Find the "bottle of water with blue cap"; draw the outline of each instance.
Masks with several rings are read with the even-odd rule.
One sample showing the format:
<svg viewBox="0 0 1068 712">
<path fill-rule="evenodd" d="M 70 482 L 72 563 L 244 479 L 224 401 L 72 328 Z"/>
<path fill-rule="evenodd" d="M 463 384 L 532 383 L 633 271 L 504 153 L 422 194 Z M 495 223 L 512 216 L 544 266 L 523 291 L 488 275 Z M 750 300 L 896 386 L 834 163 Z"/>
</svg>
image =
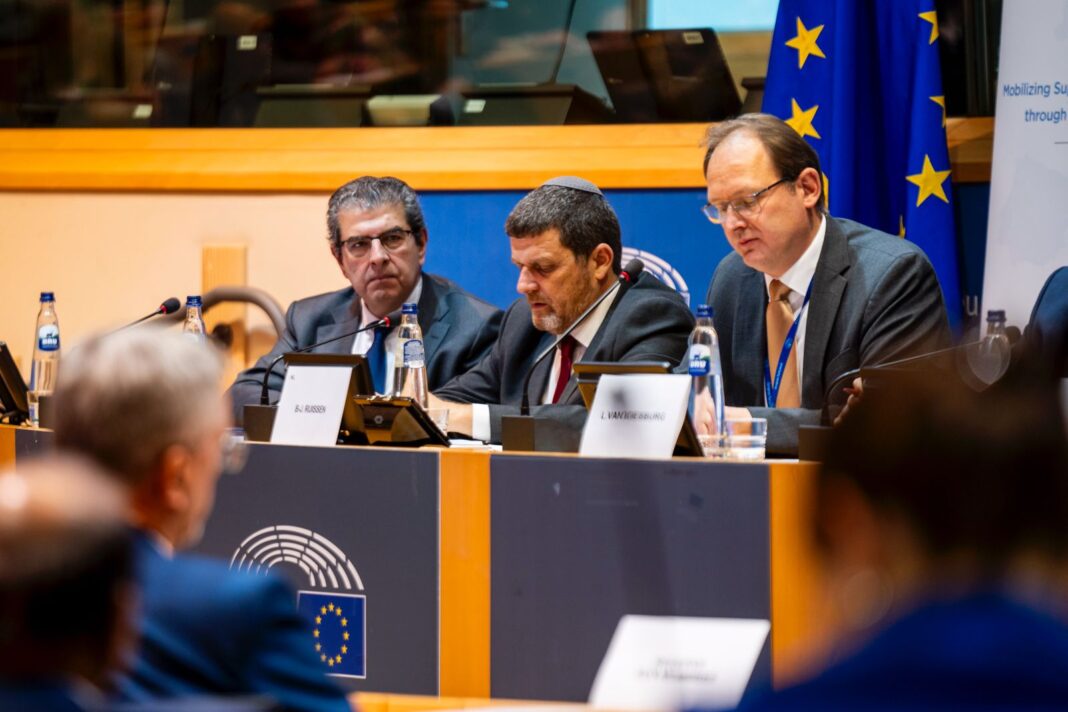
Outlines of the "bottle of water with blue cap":
<svg viewBox="0 0 1068 712">
<path fill-rule="evenodd" d="M 30 382 L 28 392 L 28 408 L 31 422 L 37 427 L 40 420 L 40 397 L 51 395 L 55 387 L 60 355 L 60 336 L 53 292 L 40 292 L 40 307 L 36 324 Z"/>
<path fill-rule="evenodd" d="M 198 295 L 189 295 L 186 301 L 186 315 L 182 330 L 184 335 L 199 342 L 204 342 L 206 339 L 206 329 L 202 314 L 202 298 Z"/>
<path fill-rule="evenodd" d="M 712 436 L 721 434 L 724 415 L 724 401 L 722 368 L 719 349 L 718 335 L 713 325 L 713 310 L 710 305 L 698 305 L 696 324 L 689 338 L 689 345 L 687 354 L 689 374 L 692 378 L 689 406 L 689 416 L 700 434 L 699 422 L 710 422 Z"/>
<path fill-rule="evenodd" d="M 418 320 L 418 306 L 414 303 L 407 303 L 402 306 L 402 317 L 397 329 L 397 338 L 394 350 L 394 377 L 393 381 L 394 395 L 409 397 L 421 405 L 424 409 L 428 407 L 428 392 L 423 338 Z"/>
</svg>

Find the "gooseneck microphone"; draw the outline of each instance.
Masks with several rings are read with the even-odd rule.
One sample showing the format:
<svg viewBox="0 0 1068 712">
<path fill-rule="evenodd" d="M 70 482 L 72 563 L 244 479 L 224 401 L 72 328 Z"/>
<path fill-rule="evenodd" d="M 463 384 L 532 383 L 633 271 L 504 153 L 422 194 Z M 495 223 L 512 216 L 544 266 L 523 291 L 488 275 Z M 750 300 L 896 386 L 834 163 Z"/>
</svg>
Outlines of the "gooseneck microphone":
<svg viewBox="0 0 1068 712">
<path fill-rule="evenodd" d="M 176 297 L 171 297 L 162 302 L 154 311 L 118 329 L 119 331 L 134 326 L 154 317 L 161 315 L 169 315 L 179 310 L 181 306 L 180 302 Z"/>
<path fill-rule="evenodd" d="M 362 332 L 379 328 L 390 328 L 401 321 L 402 310 L 396 310 L 385 317 L 352 331 L 303 347 L 299 349 L 281 354 L 273 359 L 267 368 L 263 377 L 260 404 L 264 406 L 270 405 L 269 388 L 269 378 L 274 368 L 287 354 L 307 352 L 324 345 L 356 335 Z"/>
<path fill-rule="evenodd" d="M 644 263 L 636 258 L 629 261 L 619 275 L 618 280 L 618 289 L 608 289 L 585 310 L 564 332 L 559 335 L 553 343 L 537 356 L 528 369 L 523 384 L 520 415 L 529 416 L 530 406 L 528 390 L 534 370 L 548 355 L 552 354 L 559 344 L 575 330 L 608 296 L 616 293 L 621 294 L 635 284 L 644 269 Z"/>
</svg>

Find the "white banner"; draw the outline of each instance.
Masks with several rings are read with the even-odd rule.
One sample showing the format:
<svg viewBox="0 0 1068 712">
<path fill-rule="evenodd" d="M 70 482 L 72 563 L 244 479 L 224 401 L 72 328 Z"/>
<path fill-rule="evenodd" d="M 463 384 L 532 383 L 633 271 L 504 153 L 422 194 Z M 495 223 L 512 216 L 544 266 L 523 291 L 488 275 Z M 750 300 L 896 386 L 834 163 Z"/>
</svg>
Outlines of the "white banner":
<svg viewBox="0 0 1068 712">
<path fill-rule="evenodd" d="M 1004 3 L 997 94 L 989 221 L 983 288 L 983 310 L 1005 309 L 1009 325 L 1025 326 L 1040 288 L 1055 268 L 1068 264 L 1068 30 L 1068 0 L 1008 0 Z"/>
</svg>

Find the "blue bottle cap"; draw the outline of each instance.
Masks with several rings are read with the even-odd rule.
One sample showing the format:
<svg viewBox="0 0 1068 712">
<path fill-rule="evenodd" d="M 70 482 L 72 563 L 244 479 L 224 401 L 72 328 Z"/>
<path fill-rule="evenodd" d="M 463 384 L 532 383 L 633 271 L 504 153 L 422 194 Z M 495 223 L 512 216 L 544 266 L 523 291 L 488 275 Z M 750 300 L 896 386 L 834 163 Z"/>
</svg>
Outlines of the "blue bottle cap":
<svg viewBox="0 0 1068 712">
<path fill-rule="evenodd" d="M 55 301 L 54 292 L 40 292 L 40 302 L 51 302 Z"/>
<path fill-rule="evenodd" d="M 713 309 L 710 305 L 702 304 L 697 307 L 697 317 L 702 318 L 713 318 Z"/>
<path fill-rule="evenodd" d="M 418 314 L 418 305 L 415 303 L 405 303 L 402 307 L 402 314 Z"/>
<path fill-rule="evenodd" d="M 189 307 L 202 307 L 202 299 L 200 295 L 187 295 L 186 306 Z"/>
</svg>

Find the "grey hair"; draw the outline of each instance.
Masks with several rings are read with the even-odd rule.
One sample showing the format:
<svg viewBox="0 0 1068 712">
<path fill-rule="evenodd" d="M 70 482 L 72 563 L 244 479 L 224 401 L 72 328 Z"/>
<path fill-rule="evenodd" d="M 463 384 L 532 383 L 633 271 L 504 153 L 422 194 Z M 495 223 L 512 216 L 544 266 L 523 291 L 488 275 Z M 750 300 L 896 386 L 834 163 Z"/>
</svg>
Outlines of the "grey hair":
<svg viewBox="0 0 1068 712">
<path fill-rule="evenodd" d="M 329 200 L 327 215 L 328 237 L 332 249 L 336 254 L 340 247 L 341 235 L 338 215 L 345 210 L 371 210 L 387 206 L 397 206 L 402 208 L 408 227 L 412 230 L 417 244 L 422 245 L 426 238 L 426 229 L 424 217 L 415 191 L 402 180 L 392 177 L 362 176 L 343 185 L 334 192 Z"/>
<path fill-rule="evenodd" d="M 161 328 L 145 327 L 91 338 L 67 354 L 61 361 L 53 405 L 56 443 L 60 449 L 82 454 L 124 479 L 129 486 L 136 486 L 148 476 L 166 449 L 175 444 L 192 444 L 205 430 L 199 415 L 209 412 L 220 400 L 224 362 L 215 348 Z"/>
</svg>

